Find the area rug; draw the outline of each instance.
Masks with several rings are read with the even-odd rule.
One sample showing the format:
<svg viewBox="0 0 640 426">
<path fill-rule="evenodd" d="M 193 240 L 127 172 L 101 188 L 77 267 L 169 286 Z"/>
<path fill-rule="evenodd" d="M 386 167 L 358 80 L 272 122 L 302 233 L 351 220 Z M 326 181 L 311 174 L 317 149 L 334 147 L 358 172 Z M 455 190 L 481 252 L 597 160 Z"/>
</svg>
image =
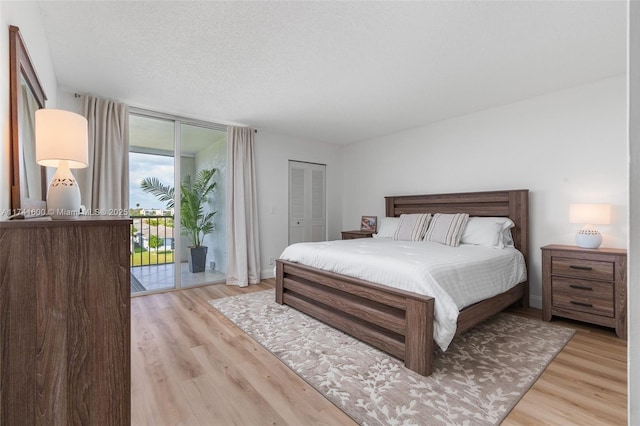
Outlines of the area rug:
<svg viewBox="0 0 640 426">
<path fill-rule="evenodd" d="M 209 303 L 357 422 L 366 425 L 494 425 L 500 423 L 537 379 L 549 363 L 573 336 L 574 330 L 539 321 L 502 313 L 481 324 L 454 340 L 447 352 L 438 351 L 435 358 L 433 375 L 425 377 L 406 369 L 401 361 L 287 306 L 275 304 L 273 291 L 265 291 L 209 301 Z"/>
</svg>

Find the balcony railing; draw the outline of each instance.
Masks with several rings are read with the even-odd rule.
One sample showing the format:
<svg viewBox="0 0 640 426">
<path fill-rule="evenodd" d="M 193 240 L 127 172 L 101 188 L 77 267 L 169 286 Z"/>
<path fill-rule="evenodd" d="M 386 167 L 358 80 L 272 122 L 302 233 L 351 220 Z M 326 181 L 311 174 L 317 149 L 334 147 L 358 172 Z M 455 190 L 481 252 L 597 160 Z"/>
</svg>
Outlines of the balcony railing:
<svg viewBox="0 0 640 426">
<path fill-rule="evenodd" d="M 131 266 L 154 265 L 169 264 L 174 262 L 175 239 L 173 223 L 174 216 L 138 215 L 132 215 L 131 236 Z"/>
</svg>

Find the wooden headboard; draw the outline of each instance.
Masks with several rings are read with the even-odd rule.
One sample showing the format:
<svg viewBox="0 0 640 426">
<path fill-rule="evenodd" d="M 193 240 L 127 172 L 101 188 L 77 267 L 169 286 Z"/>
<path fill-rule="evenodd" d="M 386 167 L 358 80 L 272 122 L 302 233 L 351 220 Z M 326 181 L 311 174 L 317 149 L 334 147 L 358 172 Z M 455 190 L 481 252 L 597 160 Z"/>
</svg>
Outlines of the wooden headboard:
<svg viewBox="0 0 640 426">
<path fill-rule="evenodd" d="M 524 256 L 526 264 L 528 265 L 528 190 L 505 190 L 501 191 L 416 195 L 408 196 L 391 196 L 385 197 L 386 217 L 400 216 L 405 213 L 467 213 L 471 216 L 485 216 L 508 217 L 516 224 L 512 231 L 515 246 Z"/>
</svg>

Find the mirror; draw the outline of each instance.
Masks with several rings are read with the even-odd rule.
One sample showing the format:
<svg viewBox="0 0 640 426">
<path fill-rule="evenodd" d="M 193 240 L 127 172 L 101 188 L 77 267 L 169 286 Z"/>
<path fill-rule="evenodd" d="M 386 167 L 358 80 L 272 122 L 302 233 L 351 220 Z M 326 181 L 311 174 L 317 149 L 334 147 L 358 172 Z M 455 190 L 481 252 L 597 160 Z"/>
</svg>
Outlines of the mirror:
<svg viewBox="0 0 640 426">
<path fill-rule="evenodd" d="M 10 126 L 12 167 L 11 174 L 11 207 L 13 215 L 32 216 L 37 216 L 45 214 L 46 184 L 46 168 L 38 165 L 35 159 L 35 111 L 45 106 L 46 97 L 30 59 L 18 27 L 10 26 L 9 30 L 10 48 Z"/>
</svg>

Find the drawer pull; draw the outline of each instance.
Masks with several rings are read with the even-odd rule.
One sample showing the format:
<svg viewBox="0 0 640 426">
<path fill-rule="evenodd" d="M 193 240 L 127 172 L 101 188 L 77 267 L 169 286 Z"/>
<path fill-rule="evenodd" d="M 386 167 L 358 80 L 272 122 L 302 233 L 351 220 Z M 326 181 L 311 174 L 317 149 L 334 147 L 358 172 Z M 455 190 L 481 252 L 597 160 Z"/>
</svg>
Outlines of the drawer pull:
<svg viewBox="0 0 640 426">
<path fill-rule="evenodd" d="M 590 271 L 594 268 L 585 266 L 570 265 L 570 268 L 572 269 L 579 270 Z"/>
<path fill-rule="evenodd" d="M 575 305 L 587 307 L 592 307 L 594 306 L 590 303 L 586 303 L 574 301 L 570 301 L 570 303 Z"/>
<path fill-rule="evenodd" d="M 571 284 L 570 283 L 570 288 L 585 290 L 587 290 L 592 291 L 593 289 L 592 287 L 579 285 Z"/>
</svg>

